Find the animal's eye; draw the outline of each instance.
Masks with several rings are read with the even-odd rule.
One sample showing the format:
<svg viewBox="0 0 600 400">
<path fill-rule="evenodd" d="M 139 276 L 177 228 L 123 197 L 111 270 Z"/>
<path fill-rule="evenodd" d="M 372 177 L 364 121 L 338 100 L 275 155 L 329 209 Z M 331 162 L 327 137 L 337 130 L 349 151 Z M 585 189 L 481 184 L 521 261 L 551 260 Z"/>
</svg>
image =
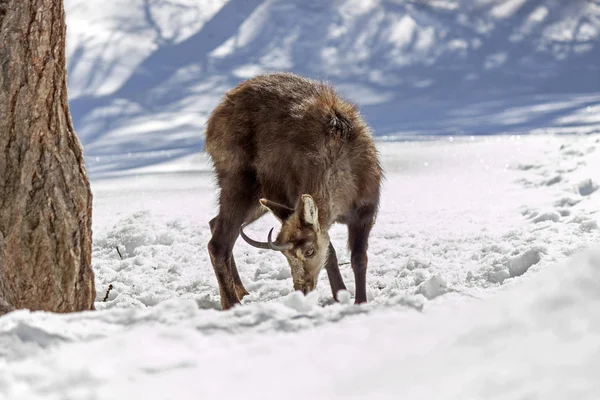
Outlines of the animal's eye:
<svg viewBox="0 0 600 400">
<path fill-rule="evenodd" d="M 312 248 L 308 248 L 310 249 L 305 250 L 304 255 L 306 258 L 310 258 L 314 256 L 315 252 L 315 249 L 311 247 Z"/>
</svg>

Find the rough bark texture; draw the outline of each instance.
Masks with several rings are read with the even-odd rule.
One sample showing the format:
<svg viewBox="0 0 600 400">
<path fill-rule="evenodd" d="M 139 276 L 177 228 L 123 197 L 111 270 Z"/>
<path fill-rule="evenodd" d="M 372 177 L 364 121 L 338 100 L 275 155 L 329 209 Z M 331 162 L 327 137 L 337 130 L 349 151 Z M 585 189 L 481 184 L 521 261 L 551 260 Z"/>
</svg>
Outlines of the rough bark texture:
<svg viewBox="0 0 600 400">
<path fill-rule="evenodd" d="M 65 26 L 63 0 L 0 0 L 0 315 L 12 309 L 24 308 L 60 312 L 67 312 L 92 309 L 95 296 L 94 277 L 91 265 L 91 217 L 92 197 L 83 157 L 82 147 L 73 129 L 67 101 L 65 59 Z"/>
</svg>

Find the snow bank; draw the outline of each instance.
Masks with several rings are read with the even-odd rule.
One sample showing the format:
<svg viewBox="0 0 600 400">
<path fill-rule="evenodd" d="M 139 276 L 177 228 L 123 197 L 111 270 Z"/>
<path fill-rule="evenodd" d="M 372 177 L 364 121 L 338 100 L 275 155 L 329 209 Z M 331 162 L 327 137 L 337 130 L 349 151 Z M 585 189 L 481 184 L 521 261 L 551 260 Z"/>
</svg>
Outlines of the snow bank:
<svg viewBox="0 0 600 400">
<path fill-rule="evenodd" d="M 293 335 L 279 333 L 281 324 L 261 334 L 214 335 L 206 326 L 208 320 L 221 321 L 223 313 L 200 311 L 190 302 L 167 302 L 149 311 L 126 310 L 65 316 L 17 312 L 0 319 L 2 346 L 10 363 L 0 367 L 0 395 L 8 399 L 110 399 L 117 395 L 134 398 L 157 399 L 171 398 L 188 399 L 214 395 L 253 398 L 399 398 L 439 398 L 441 392 L 445 399 L 485 398 L 489 399 L 520 398 L 560 399 L 575 395 L 579 399 L 593 399 L 600 395 L 600 384 L 597 378 L 600 358 L 600 250 L 574 256 L 568 263 L 549 268 L 539 273 L 536 279 L 508 289 L 493 298 L 453 310 L 439 310 L 423 318 L 418 313 L 380 310 L 315 329 L 302 330 Z M 229 323 L 243 326 L 262 317 L 265 307 L 257 304 L 235 311 Z M 334 306 L 348 310 L 360 308 L 355 306 Z M 218 329 L 219 333 L 236 332 L 228 329 Z M 83 327 L 89 331 L 82 338 Z"/>
</svg>

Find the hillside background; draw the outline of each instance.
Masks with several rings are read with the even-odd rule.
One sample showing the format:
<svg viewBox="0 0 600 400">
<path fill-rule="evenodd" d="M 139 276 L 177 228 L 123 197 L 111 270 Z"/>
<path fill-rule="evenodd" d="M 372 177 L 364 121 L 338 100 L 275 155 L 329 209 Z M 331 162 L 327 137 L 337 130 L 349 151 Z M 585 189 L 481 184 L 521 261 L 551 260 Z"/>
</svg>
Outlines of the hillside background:
<svg viewBox="0 0 600 400">
<path fill-rule="evenodd" d="M 265 71 L 291 71 L 333 83 L 345 97 L 357 103 L 380 140 L 417 139 L 434 135 L 459 135 L 551 133 L 588 133 L 600 131 L 600 2 L 588 0 L 338 0 L 334 1 L 312 0 L 67 0 L 69 93 L 74 124 L 83 142 L 91 175 L 126 170 L 198 153 L 202 150 L 205 120 L 224 92 L 244 79 Z"/>
</svg>

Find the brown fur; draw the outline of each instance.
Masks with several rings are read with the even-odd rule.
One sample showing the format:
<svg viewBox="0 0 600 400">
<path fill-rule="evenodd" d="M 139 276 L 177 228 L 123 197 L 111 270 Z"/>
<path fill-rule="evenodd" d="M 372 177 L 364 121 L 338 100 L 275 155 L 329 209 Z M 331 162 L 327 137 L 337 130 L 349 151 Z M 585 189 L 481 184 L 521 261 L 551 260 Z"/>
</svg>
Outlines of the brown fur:
<svg viewBox="0 0 600 400">
<path fill-rule="evenodd" d="M 239 301 L 246 292 L 240 280 L 231 251 L 242 223 L 249 223 L 263 215 L 267 210 L 258 200 L 264 198 L 276 203 L 269 207 L 282 223 L 282 228 L 277 237 L 277 242 L 294 243 L 294 249 L 284 252 L 291 266 L 306 270 L 304 276 L 294 277 L 294 287 L 306 291 L 313 290 L 319 270 L 325 263 L 335 296 L 340 288 L 344 288 L 335 258 L 335 253 L 326 233 L 334 222 L 346 223 L 349 228 L 349 242 L 357 287 L 356 302 L 366 301 L 365 280 L 368 237 L 378 209 L 382 171 L 370 131 L 360 116 L 356 107 L 339 97 L 331 86 L 287 73 L 279 73 L 258 76 L 248 80 L 228 92 L 209 118 L 206 133 L 206 149 L 213 162 L 218 185 L 221 190 L 219 215 L 211 221 L 212 238 L 209 244 L 211 258 L 219 283 L 223 308 L 229 308 Z M 309 226 L 304 219 L 304 203 L 312 198 L 318 210 L 318 224 Z M 310 261 L 301 255 L 306 247 L 314 248 L 316 266 L 309 266 Z"/>
</svg>

